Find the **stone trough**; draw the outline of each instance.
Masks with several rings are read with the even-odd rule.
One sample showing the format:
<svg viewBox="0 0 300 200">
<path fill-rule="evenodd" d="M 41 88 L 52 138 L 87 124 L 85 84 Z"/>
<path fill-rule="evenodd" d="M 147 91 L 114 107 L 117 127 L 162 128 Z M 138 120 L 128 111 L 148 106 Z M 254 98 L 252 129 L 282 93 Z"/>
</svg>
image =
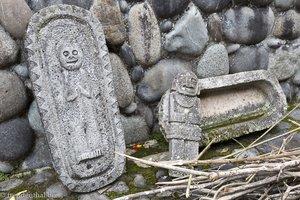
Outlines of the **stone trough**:
<svg viewBox="0 0 300 200">
<path fill-rule="evenodd" d="M 245 72 L 234 74 L 210 78 L 200 79 L 198 83 L 201 91 L 200 93 L 201 107 L 201 125 L 204 138 L 201 142 L 204 145 L 214 138 L 216 143 L 253 132 L 260 131 L 269 128 L 281 118 L 287 109 L 286 99 L 278 82 L 274 75 L 267 71 L 260 70 L 258 71 Z"/>
</svg>

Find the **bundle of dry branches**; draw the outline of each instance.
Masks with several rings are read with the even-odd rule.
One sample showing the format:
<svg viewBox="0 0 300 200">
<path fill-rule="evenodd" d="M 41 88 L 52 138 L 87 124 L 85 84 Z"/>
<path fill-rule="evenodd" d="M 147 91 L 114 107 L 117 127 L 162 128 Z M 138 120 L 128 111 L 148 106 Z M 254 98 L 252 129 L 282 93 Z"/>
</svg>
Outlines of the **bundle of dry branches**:
<svg viewBox="0 0 300 200">
<path fill-rule="evenodd" d="M 291 141 L 293 137 L 300 129 L 300 124 L 291 120 L 289 121 L 298 127 L 274 138 L 259 142 L 272 128 L 300 106 L 300 103 L 297 106 L 249 146 L 240 151 L 222 158 L 211 160 L 199 160 L 202 155 L 209 149 L 213 141 L 200 153 L 197 159 L 190 161 L 185 161 L 181 160 L 177 161 L 153 162 L 140 159 L 125 155 L 128 158 L 151 166 L 184 172 L 188 176 L 168 182 L 161 182 L 157 183 L 158 188 L 156 189 L 129 195 L 117 199 L 119 200 L 139 198 L 137 197 L 153 195 L 167 191 L 173 191 L 186 198 L 191 197 L 194 199 L 213 200 L 250 199 L 260 200 L 265 199 L 277 199 L 283 200 L 300 199 L 300 147 L 295 149 L 287 150 L 285 148 L 287 144 Z M 284 137 L 281 147 L 270 153 L 255 157 L 245 158 L 234 158 L 234 156 L 264 143 L 280 138 Z M 214 170 L 196 170 L 200 166 L 204 166 L 209 164 L 213 164 L 220 167 Z M 233 164 L 231 168 L 225 170 L 221 170 L 222 165 L 229 163 Z"/>
</svg>

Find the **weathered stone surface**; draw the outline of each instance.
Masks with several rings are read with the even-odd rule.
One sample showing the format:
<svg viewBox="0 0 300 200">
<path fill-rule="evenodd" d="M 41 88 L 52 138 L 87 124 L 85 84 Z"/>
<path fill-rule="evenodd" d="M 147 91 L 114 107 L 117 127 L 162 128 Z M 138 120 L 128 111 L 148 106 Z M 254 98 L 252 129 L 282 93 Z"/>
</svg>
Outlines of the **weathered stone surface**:
<svg viewBox="0 0 300 200">
<path fill-rule="evenodd" d="M 260 42 L 266 38 L 271 31 L 273 26 L 274 20 L 274 14 L 270 8 L 259 8 L 253 9 L 249 7 L 239 7 L 235 8 L 232 8 L 225 12 L 224 16 L 223 25 L 223 29 L 226 39 L 234 43 L 249 44 L 255 44 Z"/>
<path fill-rule="evenodd" d="M 8 65 L 13 63 L 16 62 L 17 57 L 18 53 L 18 47 L 15 41 L 10 37 L 8 33 L 7 34 L 0 24 L 0 47 L 1 45 L 0 52 L 0 68 L 2 68 L 8 66 Z"/>
<path fill-rule="evenodd" d="M 149 137 L 150 130 L 144 118 L 140 116 L 132 116 L 128 117 L 124 116 L 121 116 L 121 119 L 124 130 L 125 140 L 126 144 L 132 144 L 138 142 L 147 140 Z"/>
<path fill-rule="evenodd" d="M 229 60 L 226 48 L 221 44 L 216 44 L 211 46 L 207 49 L 197 65 L 197 74 L 199 78 L 204 78 L 229 74 Z"/>
<path fill-rule="evenodd" d="M 30 8 L 34 11 L 36 12 L 43 8 L 53 5 L 60 4 L 66 4 L 78 6 L 86 9 L 89 10 L 92 5 L 94 1 L 95 0 L 25 0 Z"/>
<path fill-rule="evenodd" d="M 133 100 L 134 95 L 133 88 L 128 72 L 119 56 L 113 53 L 110 54 L 110 59 L 112 67 L 113 74 L 114 80 L 115 91 L 118 103 L 121 108 L 124 108 L 130 105 Z"/>
<path fill-rule="evenodd" d="M 0 190 L 1 192 L 5 192 L 16 188 L 23 184 L 23 180 L 19 179 L 11 179 L 6 181 L 0 182 Z"/>
<path fill-rule="evenodd" d="M 103 27 L 105 35 L 106 40 L 110 43 L 114 45 L 118 45 L 123 43 L 125 40 L 126 32 L 124 23 L 122 19 L 122 15 L 120 9 L 118 0 L 94 0 L 94 2 L 90 10 L 98 19 L 101 23 Z"/>
<path fill-rule="evenodd" d="M 199 83 L 201 90 L 200 94 L 201 104 L 201 127 L 204 135 L 203 136 L 202 144 L 207 144 L 216 136 L 216 140 L 217 142 L 268 128 L 280 119 L 287 109 L 287 105 L 285 97 L 279 84 L 275 77 L 270 72 L 263 70 L 256 71 L 246 72 L 212 78 L 200 79 Z"/>
<path fill-rule="evenodd" d="M 199 149 L 199 143 L 202 139 L 202 131 L 200 127 L 201 123 L 201 113 L 200 100 L 198 97 L 200 90 L 197 76 L 191 72 L 183 72 L 176 76 L 172 83 L 172 88 L 165 93 L 160 103 L 159 110 L 159 122 L 163 133 L 166 139 L 169 143 L 169 160 L 192 160 L 197 158 Z M 169 171 L 170 176 L 182 176 L 184 173 L 176 171 Z"/>
<path fill-rule="evenodd" d="M 274 26 L 274 30 L 273 32 L 274 36 L 283 39 L 294 39 L 300 36 L 300 14 L 298 13 L 294 10 L 288 10 L 284 15 L 280 16 L 277 18 Z"/>
<path fill-rule="evenodd" d="M 134 5 L 129 12 L 129 38 L 130 44 L 138 62 L 144 65 L 149 65 L 154 64 L 160 59 L 161 55 L 161 38 L 160 31 L 156 17 L 153 10 L 147 2 L 135 5 Z"/>
<path fill-rule="evenodd" d="M 192 0 L 196 6 L 197 6 L 203 11 L 207 13 L 211 13 L 220 11 L 228 6 L 231 1 L 232 0 Z"/>
<path fill-rule="evenodd" d="M 0 22 L 4 29 L 8 32 L 14 37 L 18 38 L 22 38 L 24 36 L 26 29 L 27 26 L 31 16 L 32 16 L 32 13 L 30 9 L 24 0 L 13 0 L 15 1 L 7 0 L 1 0 L 0 3 L 1 8 L 0 17 Z"/>
<path fill-rule="evenodd" d="M 266 6 L 273 2 L 273 0 L 250 0 L 250 3 L 257 6 Z"/>
<path fill-rule="evenodd" d="M 250 47 L 243 47 L 239 49 L 236 53 L 231 55 L 230 58 L 230 73 L 235 73 L 249 71 L 263 69 L 267 70 L 269 63 L 269 54 L 267 50 L 263 46 L 259 47 L 252 46 Z"/>
<path fill-rule="evenodd" d="M 209 15 L 208 20 L 208 32 L 211 34 L 209 34 L 213 41 L 219 41 L 223 40 L 223 34 L 222 23 L 220 18 L 218 14 L 216 13 L 212 13 L 214 14 Z"/>
<path fill-rule="evenodd" d="M 168 18 L 180 13 L 184 11 L 188 4 L 189 4 L 190 0 L 152 0 L 150 1 L 155 12 L 158 17 L 164 18 Z"/>
<path fill-rule="evenodd" d="M 131 66 L 135 66 L 136 64 L 136 59 L 132 49 L 127 43 L 124 43 L 121 48 L 120 51 L 120 55 L 123 60 L 125 64 L 131 67 Z"/>
<path fill-rule="evenodd" d="M 191 70 L 192 67 L 190 63 L 181 60 L 175 59 L 167 59 L 161 61 L 150 69 L 151 70 L 146 71 L 145 75 L 143 79 L 137 88 L 137 94 L 139 98 L 146 102 L 153 102 L 158 101 L 161 97 L 171 86 L 173 80 L 177 74 L 187 70 Z"/>
<path fill-rule="evenodd" d="M 63 198 L 68 196 L 69 192 L 65 187 L 64 185 L 63 185 L 59 182 L 56 183 L 47 188 L 45 193 L 48 198 Z"/>
<path fill-rule="evenodd" d="M 18 77 L 18 76 L 13 73 L 7 71 L 1 70 L 0 71 L 0 95 L 1 99 L 0 104 L 0 122 L 4 121 L 18 114 L 24 110 L 27 105 L 27 98 L 26 89 L 23 83 Z"/>
<path fill-rule="evenodd" d="M 53 163 L 61 180 L 70 190 L 78 192 L 88 192 L 104 186 L 116 180 L 123 172 L 125 159 L 114 152 L 125 152 L 124 136 L 119 114 L 118 104 L 115 96 L 112 70 L 102 28 L 98 22 L 88 11 L 81 8 L 67 5 L 59 5 L 44 9 L 34 15 L 29 25 L 28 32 L 25 45 L 27 49 L 29 65 L 33 87 L 53 159 Z"/>
<path fill-rule="evenodd" d="M 166 35 L 165 49 L 170 52 L 177 52 L 188 55 L 199 56 L 202 52 L 205 47 L 208 40 L 208 35 L 206 25 L 198 9 L 195 5 L 191 3 L 187 10 L 184 14 L 176 23 L 173 30 Z"/>
<path fill-rule="evenodd" d="M 295 74 L 296 70 L 300 64 L 299 58 L 300 54 L 300 49 L 298 48 L 283 48 L 284 46 L 276 50 L 274 54 L 270 54 L 270 61 L 268 70 L 275 74 L 275 75 L 279 81 L 282 81 L 287 79 L 291 77 Z"/>
<path fill-rule="evenodd" d="M 47 167 L 52 167 L 52 160 L 48 143 L 46 140 L 46 136 L 45 135 L 43 136 L 39 136 L 36 138 L 34 146 L 32 151 L 25 159 L 21 164 L 20 167 L 23 170 L 30 170 L 38 168 Z"/>
<path fill-rule="evenodd" d="M 294 0 L 274 0 L 274 4 L 275 8 L 281 11 L 285 11 L 293 7 L 294 3 Z"/>
<path fill-rule="evenodd" d="M 29 126 L 28 122 L 26 120 L 17 118 L 18 119 L 15 119 L 3 122 L 0 125 L 0 136 L 1 140 L 0 147 L 0 160 L 5 161 L 10 161 L 17 160 L 25 156 L 31 149 L 33 145 L 34 141 L 34 136 L 32 131 Z"/>
<path fill-rule="evenodd" d="M 201 89 L 199 97 L 201 99 L 200 103 L 201 115 L 201 126 L 203 134 L 200 143 L 202 145 L 207 145 L 214 137 L 217 142 L 222 141 L 245 134 L 265 129 L 271 126 L 282 117 L 287 108 L 285 97 L 279 84 L 275 77 L 270 72 L 263 70 L 257 70 L 259 71 L 244 72 L 235 74 L 203 79 L 198 79 L 199 88 Z M 159 119 L 161 124 L 163 119 L 162 114 Z M 164 99 L 162 99 L 161 106 L 163 103 Z"/>
</svg>

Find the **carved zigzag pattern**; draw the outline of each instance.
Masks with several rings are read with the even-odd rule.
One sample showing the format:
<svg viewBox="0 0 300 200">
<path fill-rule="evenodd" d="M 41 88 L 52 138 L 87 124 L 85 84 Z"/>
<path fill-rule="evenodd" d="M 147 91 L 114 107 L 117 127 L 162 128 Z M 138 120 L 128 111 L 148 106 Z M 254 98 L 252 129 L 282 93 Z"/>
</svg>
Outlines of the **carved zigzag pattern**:
<svg viewBox="0 0 300 200">
<path fill-rule="evenodd" d="M 49 110 L 50 106 L 44 98 L 46 96 L 41 89 L 43 85 L 43 81 L 40 76 L 41 72 L 40 66 L 41 66 L 38 48 L 38 33 L 42 26 L 47 23 L 50 19 L 54 18 L 59 15 L 67 15 L 79 17 L 87 22 L 91 27 L 97 36 L 101 59 L 104 65 L 104 74 L 107 79 L 106 87 L 108 90 L 106 100 L 110 107 L 109 109 L 112 113 L 112 123 L 114 123 L 116 128 L 115 136 L 114 140 L 118 143 L 114 145 L 120 148 L 120 151 L 125 151 L 125 147 L 123 135 L 123 130 L 119 114 L 118 104 L 115 95 L 113 84 L 113 79 L 109 56 L 101 24 L 86 10 L 74 6 L 60 5 L 53 6 L 43 9 L 32 17 L 26 34 L 25 47 L 27 54 L 27 59 L 30 71 L 30 76 L 33 86 L 35 96 L 38 102 L 39 109 L 42 116 L 44 128 L 47 136 L 48 143 L 50 147 L 54 164 L 56 171 L 60 174 L 60 178 L 63 183 L 67 185 L 69 189 L 76 191 L 89 191 L 103 186 L 101 181 L 92 181 L 86 184 L 82 184 L 78 181 L 71 179 L 65 170 L 62 169 L 66 167 L 62 159 L 61 152 L 57 151 L 58 148 L 56 139 L 53 132 L 54 128 L 49 122 L 52 116 L 51 110 Z M 124 170 L 120 169 L 115 172 L 117 178 Z M 121 162 L 115 165 L 123 164 L 124 158 L 120 158 L 116 159 Z M 111 182 L 116 179 L 111 179 Z"/>
</svg>

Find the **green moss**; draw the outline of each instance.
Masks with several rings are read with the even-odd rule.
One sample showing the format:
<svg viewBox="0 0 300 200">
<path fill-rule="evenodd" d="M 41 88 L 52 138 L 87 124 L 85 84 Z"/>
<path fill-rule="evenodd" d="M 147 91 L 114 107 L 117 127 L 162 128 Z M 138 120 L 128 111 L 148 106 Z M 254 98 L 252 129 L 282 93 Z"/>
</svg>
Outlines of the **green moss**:
<svg viewBox="0 0 300 200">
<path fill-rule="evenodd" d="M 6 174 L 0 172 L 0 182 L 5 181 L 9 179 L 9 176 Z"/>
</svg>

